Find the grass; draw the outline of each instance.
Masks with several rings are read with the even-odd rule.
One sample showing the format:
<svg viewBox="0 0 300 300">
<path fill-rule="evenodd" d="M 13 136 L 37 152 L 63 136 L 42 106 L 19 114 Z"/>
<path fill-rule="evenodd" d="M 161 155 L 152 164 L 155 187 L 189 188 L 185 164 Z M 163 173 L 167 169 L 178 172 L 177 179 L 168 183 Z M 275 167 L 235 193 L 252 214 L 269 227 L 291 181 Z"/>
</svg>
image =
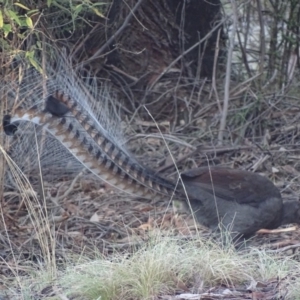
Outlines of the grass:
<svg viewBox="0 0 300 300">
<path fill-rule="evenodd" d="M 22 299 L 33 299 L 34 291 L 41 290 L 50 285 L 55 287 L 68 300 L 76 295 L 77 299 L 99 299 L 103 300 L 120 299 L 155 299 L 161 295 L 174 295 L 178 290 L 182 293 L 186 291 L 200 294 L 212 287 L 223 285 L 233 288 L 244 288 L 260 281 L 264 283 L 274 279 L 283 280 L 278 291 L 278 296 L 284 294 L 286 299 L 299 299 L 300 287 L 299 273 L 300 269 L 300 263 L 288 257 L 280 257 L 275 254 L 269 254 L 265 251 L 254 249 L 243 252 L 237 252 L 232 248 L 223 249 L 210 242 L 192 241 L 184 242 L 175 238 L 158 236 L 140 248 L 126 254 L 116 253 L 108 257 L 104 257 L 96 253 L 93 259 L 83 258 L 69 260 L 64 269 L 58 273 L 54 280 L 46 269 L 33 270 L 31 274 L 23 277 L 19 276 L 17 282 L 22 293 Z"/>
</svg>

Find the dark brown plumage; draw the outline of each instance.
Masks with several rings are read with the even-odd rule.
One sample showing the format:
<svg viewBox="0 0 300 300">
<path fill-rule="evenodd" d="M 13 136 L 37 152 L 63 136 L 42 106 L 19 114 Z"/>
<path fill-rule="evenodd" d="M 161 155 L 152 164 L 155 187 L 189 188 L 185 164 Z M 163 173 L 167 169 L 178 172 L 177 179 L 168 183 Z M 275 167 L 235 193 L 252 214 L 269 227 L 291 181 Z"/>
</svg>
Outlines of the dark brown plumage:
<svg viewBox="0 0 300 300">
<path fill-rule="evenodd" d="M 248 238 L 255 234 L 256 231 L 262 228 L 268 229 L 272 229 L 288 223 L 300 223 L 300 201 L 289 201 L 283 202 L 278 188 L 268 179 L 255 173 L 242 170 L 213 167 L 211 168 L 200 168 L 191 170 L 182 174 L 181 177 L 189 197 L 190 204 L 197 220 L 202 224 L 214 230 L 219 228 L 219 225 L 229 230 L 234 234 L 238 234 Z"/>
</svg>

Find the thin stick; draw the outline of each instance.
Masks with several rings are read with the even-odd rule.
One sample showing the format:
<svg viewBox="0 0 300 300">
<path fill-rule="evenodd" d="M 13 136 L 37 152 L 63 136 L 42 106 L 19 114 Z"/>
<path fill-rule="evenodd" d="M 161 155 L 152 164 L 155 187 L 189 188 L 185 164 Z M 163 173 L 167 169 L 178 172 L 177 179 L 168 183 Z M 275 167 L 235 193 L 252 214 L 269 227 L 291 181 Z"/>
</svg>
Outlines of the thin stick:
<svg viewBox="0 0 300 300">
<path fill-rule="evenodd" d="M 122 25 L 109 39 L 93 56 L 88 59 L 89 60 L 84 61 L 82 65 L 84 65 L 95 59 L 102 54 L 107 47 L 111 45 L 111 43 L 116 39 L 114 38 L 118 37 L 128 24 L 135 12 L 141 4 L 143 0 L 138 0 L 138 1 L 136 4 L 125 19 Z"/>
<path fill-rule="evenodd" d="M 4 183 L 5 172 L 6 166 L 6 162 L 3 154 L 1 154 L 0 157 L 0 166 L 1 164 L 2 168 L 0 168 L 0 198 L 3 199 Z M 3 117 L 5 109 L 4 110 L 5 102 L 6 100 L 4 94 L 1 98 L 0 103 L 0 124 L 3 124 Z M 1 145 L 5 145 L 5 136 L 6 135 L 2 134 L 0 136 L 0 143 Z M 3 132 L 3 128 L 2 126 L 2 130 Z"/>
<path fill-rule="evenodd" d="M 162 73 L 158 76 L 157 76 L 155 80 L 150 87 L 149 90 L 151 90 L 154 85 L 161 79 L 161 77 L 165 75 L 178 61 L 187 54 L 202 43 L 207 39 L 208 39 L 211 34 L 218 29 L 224 24 L 226 19 L 223 20 L 217 25 L 208 33 L 199 41 L 192 46 L 181 54 L 175 60 L 171 62 L 167 68 L 166 67 Z"/>
<path fill-rule="evenodd" d="M 215 50 L 215 54 L 213 67 L 212 84 L 212 89 L 214 93 L 216 98 L 219 111 L 221 114 L 221 106 L 219 96 L 218 94 L 216 81 L 217 65 L 219 53 L 219 49 L 220 37 L 221 29 L 218 30 L 217 41 Z M 210 97 L 208 98 L 211 98 L 211 94 Z"/>
<path fill-rule="evenodd" d="M 218 144 L 222 146 L 224 132 L 225 130 L 228 111 L 229 95 L 230 84 L 231 72 L 232 58 L 234 46 L 234 41 L 236 32 L 237 24 L 237 10 L 235 0 L 231 0 L 232 7 L 233 13 L 233 24 L 232 33 L 230 39 L 229 47 L 228 52 L 226 70 L 226 74 L 224 90 L 224 101 L 222 114 L 220 123 L 220 127 L 218 135 Z"/>
</svg>

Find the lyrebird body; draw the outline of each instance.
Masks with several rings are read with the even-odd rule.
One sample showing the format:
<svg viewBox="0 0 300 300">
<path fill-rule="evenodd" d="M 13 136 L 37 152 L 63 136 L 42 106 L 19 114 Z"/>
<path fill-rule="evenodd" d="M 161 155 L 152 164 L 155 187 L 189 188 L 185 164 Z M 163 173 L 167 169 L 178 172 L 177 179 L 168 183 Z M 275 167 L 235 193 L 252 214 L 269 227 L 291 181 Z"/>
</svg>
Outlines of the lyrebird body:
<svg viewBox="0 0 300 300">
<path fill-rule="evenodd" d="M 219 228 L 220 226 L 246 237 L 253 235 L 259 228 L 275 228 L 288 222 L 300 222 L 300 206 L 298 201 L 283 202 L 279 191 L 271 181 L 257 174 L 245 171 L 213 167 L 195 169 L 181 174 L 180 180 L 173 182 L 167 180 L 157 175 L 151 170 L 139 163 L 118 141 L 109 127 L 109 114 L 104 113 L 104 121 L 94 115 L 89 99 L 98 97 L 102 102 L 101 95 L 96 94 L 83 82 L 71 72 L 67 72 L 68 68 L 59 71 L 49 73 L 46 93 L 42 83 L 35 85 L 34 90 L 29 93 L 25 86 L 24 91 L 21 97 L 26 98 L 33 94 L 38 95 L 38 104 L 28 108 L 21 107 L 10 113 L 10 118 L 5 118 L 5 130 L 9 133 L 16 129 L 11 126 L 18 121 L 29 121 L 42 126 L 52 135 L 79 161 L 88 169 L 97 176 L 112 185 L 137 197 L 168 201 L 175 195 L 176 199 L 184 202 L 186 207 L 190 209 L 200 223 L 213 229 Z M 35 76 L 42 82 L 42 76 Z"/>
</svg>

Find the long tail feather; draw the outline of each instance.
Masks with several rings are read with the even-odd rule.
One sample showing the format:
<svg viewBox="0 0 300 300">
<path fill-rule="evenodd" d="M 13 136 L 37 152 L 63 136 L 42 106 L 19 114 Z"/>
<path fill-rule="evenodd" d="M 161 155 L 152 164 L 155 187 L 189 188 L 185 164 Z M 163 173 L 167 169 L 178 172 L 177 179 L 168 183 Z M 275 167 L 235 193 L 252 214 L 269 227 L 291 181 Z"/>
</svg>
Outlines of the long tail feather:
<svg viewBox="0 0 300 300">
<path fill-rule="evenodd" d="M 133 195 L 152 199 L 171 197 L 175 188 L 174 184 L 158 176 L 152 171 L 146 168 L 136 161 L 123 145 L 122 138 L 113 117 L 108 108 L 109 93 L 98 88 L 93 80 L 88 79 L 89 83 L 83 81 L 71 71 L 67 61 L 62 58 L 59 71 L 54 70 L 48 65 L 46 76 L 31 70 L 23 77 L 19 85 L 14 82 L 9 88 L 9 96 L 18 102 L 17 109 L 12 109 L 10 123 L 5 117 L 5 129 L 8 134 L 14 133 L 16 129 L 12 125 L 22 121 L 27 121 L 41 126 L 56 139 L 81 163 L 89 170 L 101 179 L 118 188 Z M 95 106 L 101 112 L 95 113 Z"/>
</svg>

